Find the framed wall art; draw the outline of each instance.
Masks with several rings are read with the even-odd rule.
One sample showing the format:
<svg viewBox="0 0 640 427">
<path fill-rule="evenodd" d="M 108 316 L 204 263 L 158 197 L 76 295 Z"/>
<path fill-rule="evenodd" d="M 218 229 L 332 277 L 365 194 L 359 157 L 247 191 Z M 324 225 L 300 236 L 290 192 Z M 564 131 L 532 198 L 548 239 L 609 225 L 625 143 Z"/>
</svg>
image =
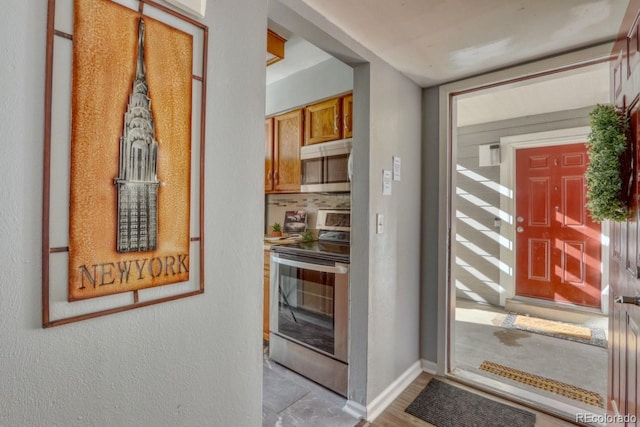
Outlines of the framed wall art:
<svg viewBox="0 0 640 427">
<path fill-rule="evenodd" d="M 204 236 L 203 230 L 204 182 L 204 151 L 208 28 L 199 22 L 151 0 L 49 0 L 48 7 L 45 109 L 42 276 L 43 327 L 50 327 L 204 293 Z"/>
</svg>

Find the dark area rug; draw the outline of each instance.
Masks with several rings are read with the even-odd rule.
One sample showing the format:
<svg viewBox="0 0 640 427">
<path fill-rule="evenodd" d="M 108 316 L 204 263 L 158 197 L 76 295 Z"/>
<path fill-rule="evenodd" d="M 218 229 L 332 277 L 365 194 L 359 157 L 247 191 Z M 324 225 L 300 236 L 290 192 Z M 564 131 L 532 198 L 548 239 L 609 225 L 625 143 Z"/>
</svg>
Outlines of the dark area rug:
<svg viewBox="0 0 640 427">
<path fill-rule="evenodd" d="M 550 324 L 555 324 L 558 326 L 558 330 L 563 330 L 562 326 L 570 328 L 575 326 L 584 329 L 588 329 L 591 333 L 589 337 L 582 337 L 568 333 L 553 332 L 553 329 L 545 329 L 532 326 L 519 325 L 518 322 L 519 318 L 528 319 L 528 317 L 514 314 L 508 314 L 500 326 L 539 334 L 572 341 L 596 346 L 604 348 L 608 347 L 605 331 L 599 328 L 589 327 L 560 322 L 550 321 L 542 319 L 537 319 Z M 536 318 L 530 318 L 535 320 Z"/>
<path fill-rule="evenodd" d="M 406 408 L 406 412 L 438 427 L 534 427 L 536 419 L 536 415 L 528 411 L 506 405 L 456 387 L 435 379 L 432 379 L 411 404 Z"/>
</svg>

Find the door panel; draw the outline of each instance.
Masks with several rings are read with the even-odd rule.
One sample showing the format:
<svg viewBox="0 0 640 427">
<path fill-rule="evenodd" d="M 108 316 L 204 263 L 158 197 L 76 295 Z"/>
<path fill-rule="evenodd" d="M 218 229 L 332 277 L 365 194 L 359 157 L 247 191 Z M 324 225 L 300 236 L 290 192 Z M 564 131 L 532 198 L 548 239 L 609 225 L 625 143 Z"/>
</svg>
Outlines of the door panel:
<svg viewBox="0 0 640 427">
<path fill-rule="evenodd" d="M 638 51 L 638 28 L 640 21 L 640 0 L 630 0 L 612 52 L 613 57 L 618 59 L 611 62 L 612 86 L 611 84 L 612 102 L 626 114 L 630 123 L 630 158 L 635 160 L 630 201 L 631 215 L 627 221 L 612 224 L 610 258 L 610 284 L 611 288 L 609 305 L 610 309 L 610 378 L 608 390 L 608 414 L 621 417 L 616 425 L 637 426 L 639 393 L 638 386 L 638 366 L 640 307 L 634 304 L 617 302 L 620 296 L 635 297 L 640 296 L 640 282 L 638 270 L 638 246 L 639 242 L 638 211 L 639 188 L 638 183 L 638 162 L 640 158 L 640 97 L 640 69 L 637 65 L 640 58 Z"/>
<path fill-rule="evenodd" d="M 558 146 L 518 149 L 516 155 L 516 295 L 600 308 L 601 280 L 601 225 L 592 221 L 585 208 L 586 191 L 584 174 L 588 161 L 584 142 Z"/>
<path fill-rule="evenodd" d="M 531 280 L 537 280 L 547 282 L 550 280 L 550 268 L 551 258 L 550 249 L 551 245 L 549 239 L 529 239 L 529 253 L 530 253 L 528 265 L 528 272 L 529 270 L 528 278 Z"/>
<path fill-rule="evenodd" d="M 549 210 L 550 203 L 549 184 L 549 178 L 531 178 L 529 181 L 529 197 L 528 208 L 529 226 L 538 226 L 549 227 L 550 225 Z"/>
<path fill-rule="evenodd" d="M 299 191 L 301 182 L 300 148 L 302 144 L 302 110 L 300 109 L 274 117 L 274 164 L 273 189 L 276 191 L 288 191 L 295 192 Z"/>
<path fill-rule="evenodd" d="M 562 179 L 563 185 L 562 185 L 564 197 L 562 199 L 562 212 L 566 212 L 561 217 L 562 225 L 565 227 L 583 227 L 587 226 L 586 221 L 586 211 L 584 208 L 583 202 L 586 198 L 584 181 L 583 177 L 563 177 Z"/>
</svg>

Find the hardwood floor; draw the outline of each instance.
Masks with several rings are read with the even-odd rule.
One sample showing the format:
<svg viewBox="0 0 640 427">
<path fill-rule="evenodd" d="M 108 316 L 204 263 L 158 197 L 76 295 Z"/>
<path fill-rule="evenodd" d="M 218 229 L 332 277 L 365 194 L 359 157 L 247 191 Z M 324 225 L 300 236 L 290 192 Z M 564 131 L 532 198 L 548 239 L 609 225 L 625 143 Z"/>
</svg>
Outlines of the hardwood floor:
<svg viewBox="0 0 640 427">
<path fill-rule="evenodd" d="M 391 405 L 370 424 L 373 427 L 387 427 L 410 426 L 426 427 L 433 425 L 404 412 L 405 408 L 409 405 L 426 385 L 434 376 L 427 373 L 423 372 L 393 401 Z M 574 425 L 543 413 L 534 411 L 529 408 L 523 408 L 536 414 L 536 427 L 551 427 L 570 426 Z M 506 404 L 518 406 L 514 404 L 485 394 L 456 383 L 441 378 L 439 379 L 455 385 L 491 398 Z"/>
<path fill-rule="evenodd" d="M 425 422 L 403 411 L 409 405 L 426 385 L 433 376 L 427 373 L 423 372 L 401 393 L 399 397 L 394 400 L 391 405 L 388 406 L 383 413 L 379 415 L 371 425 L 375 427 L 419 426 L 432 426 L 432 424 Z"/>
</svg>

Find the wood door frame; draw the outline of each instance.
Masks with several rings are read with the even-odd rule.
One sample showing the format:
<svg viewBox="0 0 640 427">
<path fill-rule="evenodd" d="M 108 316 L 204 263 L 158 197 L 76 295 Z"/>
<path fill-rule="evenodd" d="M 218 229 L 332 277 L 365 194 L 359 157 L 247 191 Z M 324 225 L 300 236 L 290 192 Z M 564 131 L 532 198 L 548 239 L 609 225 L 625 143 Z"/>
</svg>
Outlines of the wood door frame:
<svg viewBox="0 0 640 427">
<path fill-rule="evenodd" d="M 504 290 L 500 295 L 500 304 L 504 306 L 508 299 L 517 299 L 521 301 L 541 303 L 540 299 L 516 296 L 515 284 L 516 251 L 515 212 L 515 187 L 516 183 L 515 170 L 516 161 L 515 156 L 518 149 L 552 146 L 584 142 L 590 132 L 589 126 L 542 132 L 501 137 L 500 142 L 501 157 L 500 172 L 500 183 L 502 191 L 500 198 L 500 210 L 502 214 L 508 217 L 511 221 L 502 221 L 499 235 L 511 242 L 512 248 L 510 249 L 504 245 L 500 245 L 500 262 L 509 267 L 508 271 L 500 270 L 500 283 Z M 609 274 L 609 259 L 603 254 L 608 254 L 609 240 L 609 224 L 605 221 L 602 225 L 601 235 L 602 255 L 601 301 L 599 313 L 608 314 Z M 570 308 L 581 311 L 593 312 L 594 309 L 568 303 L 548 301 L 544 300 L 543 305 L 560 308 Z"/>
</svg>

